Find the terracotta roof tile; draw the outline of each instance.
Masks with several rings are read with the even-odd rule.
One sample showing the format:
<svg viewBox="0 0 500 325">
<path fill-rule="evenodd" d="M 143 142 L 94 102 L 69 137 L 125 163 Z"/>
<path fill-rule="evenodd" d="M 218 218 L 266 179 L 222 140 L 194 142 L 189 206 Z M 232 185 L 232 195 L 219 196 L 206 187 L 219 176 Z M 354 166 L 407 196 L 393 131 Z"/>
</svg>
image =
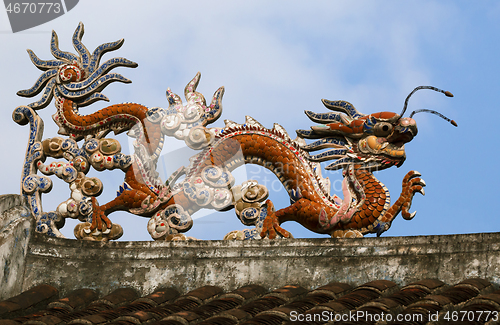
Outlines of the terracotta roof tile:
<svg viewBox="0 0 500 325">
<path fill-rule="evenodd" d="M 156 314 L 149 311 L 138 311 L 133 313 L 131 313 L 123 316 L 121 317 L 126 317 L 127 320 L 134 319 L 140 323 L 158 319 L 160 318 L 156 316 Z M 121 319 L 122 318 L 118 318 L 117 321 Z"/>
<path fill-rule="evenodd" d="M 283 305 L 286 301 L 278 297 L 271 296 L 267 296 L 255 300 L 247 304 L 240 307 L 239 309 L 247 313 L 251 317 L 255 316 L 261 312 L 270 309 Z"/>
<path fill-rule="evenodd" d="M 8 315 L 19 310 L 22 310 L 22 308 L 19 304 L 6 300 L 8 301 L 4 301 L 0 302 L 0 316 L 4 315 Z"/>
<path fill-rule="evenodd" d="M 445 283 L 439 280 L 435 279 L 425 279 L 411 283 L 404 287 L 413 287 L 411 286 L 418 287 L 423 287 L 427 289 L 431 292 L 434 290 L 438 289 L 446 285 Z"/>
<path fill-rule="evenodd" d="M 49 285 L 42 284 L 32 288 L 16 296 L 1 302 L 0 303 L 0 318 L 12 318 L 30 312 L 44 308 L 50 302 L 58 298 L 59 293 L 57 289 Z"/>
<path fill-rule="evenodd" d="M 364 284 L 361 286 L 355 289 L 355 290 L 366 289 L 364 288 L 374 289 L 382 295 L 385 295 L 391 292 L 393 292 L 398 288 L 397 284 L 391 281 L 385 280 L 376 280 Z"/>
<path fill-rule="evenodd" d="M 19 323 L 15 321 L 6 319 L 4 320 L 0 320 L 0 325 L 19 325 Z"/>
<path fill-rule="evenodd" d="M 129 321 L 133 318 L 135 322 L 144 322 L 158 320 L 175 315 L 175 317 L 171 317 L 171 320 L 180 319 L 184 316 L 190 319 L 195 319 L 199 318 L 195 312 L 195 314 L 189 313 L 187 311 L 210 302 L 212 300 L 223 292 L 221 288 L 213 286 L 205 286 L 191 291 L 173 301 L 178 295 L 177 291 L 173 290 L 164 289 L 153 294 L 137 300 L 134 304 L 136 308 L 139 308 L 139 303 L 143 303 L 144 308 L 141 308 L 141 310 L 124 313 L 123 317 L 117 317 L 115 321 Z M 155 305 L 151 304 L 149 307 L 145 304 L 150 297 L 156 299 Z M 124 312 L 127 307 L 123 307 Z"/>
<path fill-rule="evenodd" d="M 355 290 L 343 296 L 335 301 L 345 306 L 348 310 L 354 309 L 373 299 L 377 298 L 381 295 L 377 291 L 365 288 L 356 288 Z"/>
<path fill-rule="evenodd" d="M 193 299 L 202 303 L 204 303 L 216 297 L 222 293 L 223 293 L 223 291 L 220 287 L 207 285 L 193 290 L 189 292 L 178 299 Z"/>
<path fill-rule="evenodd" d="M 354 287 L 348 284 L 335 282 L 310 290 L 296 285 L 288 285 L 269 292 L 263 287 L 258 285 L 249 285 L 227 292 L 216 286 L 204 286 L 181 295 L 174 288 L 162 288 L 144 297 L 139 297 L 136 291 L 130 288 L 118 289 L 100 298 L 94 290 L 82 289 L 71 292 L 64 298 L 57 299 L 57 290 L 50 286 L 28 290 L 22 294 L 0 303 L 6 311 L 1 317 L 10 319 L 0 321 L 0 325 L 35 324 L 39 325 L 92 324 L 120 324 L 124 325 L 137 324 L 203 325 L 270 324 L 328 324 L 331 320 L 324 317 L 340 316 L 349 313 L 363 313 L 369 316 L 354 321 L 348 319 L 334 324 L 378 324 L 372 315 L 421 315 L 421 320 L 403 321 L 388 321 L 383 324 L 425 324 L 429 322 L 429 313 L 439 313 L 441 318 L 448 312 L 456 311 L 476 313 L 480 311 L 500 312 L 500 290 L 494 291 L 492 283 L 484 279 L 468 279 L 450 286 L 438 280 L 420 280 L 400 288 L 393 282 L 385 280 L 376 280 Z M 486 314 L 475 322 L 481 324 L 487 321 Z M 33 305 L 39 305 L 39 310 L 33 309 Z M 300 314 L 301 320 L 295 317 Z"/>
<path fill-rule="evenodd" d="M 164 303 L 170 302 L 177 298 L 179 296 L 179 292 L 176 290 L 172 288 L 162 288 L 158 289 L 154 292 L 142 298 L 137 299 L 135 302 L 139 303 L 140 302 L 145 302 L 155 306 L 160 305 Z"/>
<path fill-rule="evenodd" d="M 336 282 L 334 282 L 320 287 L 316 289 L 309 293 L 310 295 L 315 294 L 325 294 L 329 296 L 333 299 L 333 298 L 337 298 L 342 295 L 346 293 L 348 291 L 352 290 L 352 286 L 348 284 L 344 283 Z"/>
<path fill-rule="evenodd" d="M 409 287 L 405 287 L 389 296 L 385 299 L 389 299 L 402 306 L 405 306 L 425 296 L 430 292 L 422 288 L 411 286 Z"/>
<path fill-rule="evenodd" d="M 261 286 L 257 285 L 249 285 L 242 287 L 235 290 L 222 296 L 229 296 L 236 295 L 240 296 L 243 300 L 247 300 L 247 301 L 255 298 L 266 293 L 267 293 L 268 290 Z"/>
<path fill-rule="evenodd" d="M 62 308 L 71 311 L 80 309 L 86 306 L 90 303 L 98 299 L 98 295 L 96 291 L 91 289 L 79 289 L 71 292 L 65 297 L 53 302 L 48 305 L 49 308 Z"/>
<path fill-rule="evenodd" d="M 44 324 L 48 325 L 52 325 L 61 324 L 62 322 L 60 318 L 56 316 L 52 315 L 48 314 L 50 315 L 47 315 L 24 322 L 20 322 L 17 324 L 25 324 L 30 325 L 28 324 L 39 325 Z"/>
<path fill-rule="evenodd" d="M 466 306 L 475 305 L 473 304 L 479 305 L 477 304 L 484 305 L 490 305 L 492 308 L 500 310 L 500 294 L 491 293 L 486 295 L 482 295 L 470 300 L 466 305 Z"/>
<path fill-rule="evenodd" d="M 278 320 L 280 325 L 281 323 L 289 320 L 291 312 L 305 313 L 309 311 L 319 304 L 323 304 L 345 293 L 351 289 L 350 285 L 338 283 L 332 283 L 307 293 L 304 297 L 302 294 L 299 299 L 278 307 L 262 312 L 252 319 L 252 321 L 261 321 L 262 323 L 269 322 L 274 323 Z M 342 305 L 341 309 L 345 309 Z M 249 324 L 253 322 L 246 322 Z"/>
<path fill-rule="evenodd" d="M 204 325 L 208 324 L 217 323 L 226 324 L 224 323 L 231 324 L 236 324 L 242 320 L 247 319 L 251 316 L 249 314 L 241 309 L 232 309 L 230 310 L 222 313 L 218 315 L 208 319 L 200 323 L 200 324 Z"/>
<path fill-rule="evenodd" d="M 459 283 L 460 284 L 467 284 L 475 287 L 479 290 L 482 290 L 489 287 L 493 288 L 492 284 L 488 281 L 480 278 L 469 278 L 471 279 L 467 279 Z"/>
<path fill-rule="evenodd" d="M 131 288 L 120 288 L 92 303 L 93 304 L 104 304 L 108 305 L 112 307 L 117 307 L 125 304 L 139 298 L 139 295 L 137 291 Z"/>
<path fill-rule="evenodd" d="M 479 296 L 468 301 L 461 310 L 466 313 L 472 312 L 473 315 L 478 315 L 475 321 L 480 321 L 477 323 L 486 323 L 489 319 L 491 322 L 491 318 L 486 319 L 494 313 L 500 311 L 500 295 L 492 293 L 490 294 Z"/>
<path fill-rule="evenodd" d="M 277 289 L 273 291 L 269 294 L 266 296 L 272 296 L 281 298 L 287 301 L 292 300 L 290 299 L 295 299 L 308 293 L 308 290 L 299 286 L 293 285 L 288 285 L 281 288 Z"/>
</svg>

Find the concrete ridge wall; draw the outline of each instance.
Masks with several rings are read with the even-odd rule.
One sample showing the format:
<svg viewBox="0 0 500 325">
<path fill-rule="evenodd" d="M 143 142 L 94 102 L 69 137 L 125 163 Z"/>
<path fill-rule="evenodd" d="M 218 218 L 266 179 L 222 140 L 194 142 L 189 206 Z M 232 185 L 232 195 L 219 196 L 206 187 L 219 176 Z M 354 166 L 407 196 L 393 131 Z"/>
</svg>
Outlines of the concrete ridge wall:
<svg viewBox="0 0 500 325">
<path fill-rule="evenodd" d="M 41 283 L 51 284 L 61 289 L 62 294 L 77 288 L 94 288 L 105 294 L 117 288 L 127 286 L 135 288 L 143 294 L 149 294 L 158 287 L 174 287 L 183 292 L 208 284 L 220 286 L 226 290 L 231 290 L 250 283 L 259 284 L 269 288 L 275 288 L 288 284 L 297 284 L 311 289 L 334 281 L 346 282 L 357 285 L 377 279 L 391 280 L 401 285 L 425 278 L 437 278 L 449 284 L 455 284 L 469 277 L 481 277 L 500 285 L 500 233 L 475 234 L 405 237 L 392 237 L 352 239 L 312 239 L 237 241 L 153 242 L 115 242 L 103 243 L 51 238 L 38 234 L 33 235 L 26 258 L 26 267 L 23 285 L 24 290 Z"/>
<path fill-rule="evenodd" d="M 33 231 L 33 219 L 27 212 L 21 195 L 2 195 L 0 201 L 0 299 L 11 297 L 38 284 L 47 283 L 59 288 L 62 296 L 76 288 L 92 288 L 106 294 L 120 287 L 133 287 L 143 294 L 150 293 L 159 287 L 174 287 L 183 292 L 205 285 L 217 285 L 229 291 L 250 283 L 259 284 L 271 289 L 288 284 L 297 284 L 310 289 L 335 281 L 345 282 L 357 285 L 377 279 L 391 280 L 401 285 L 426 278 L 437 278 L 449 284 L 454 284 L 471 277 L 482 277 L 500 286 L 500 233 L 405 237 L 392 237 L 352 239 L 309 239 L 238 241 L 151 242 L 92 242 L 67 239 L 51 238 Z"/>
<path fill-rule="evenodd" d="M 0 299 L 9 297 L 22 292 L 23 276 L 28 243 L 33 225 L 33 219 L 24 204 L 24 199 L 22 195 L 0 195 Z"/>
<path fill-rule="evenodd" d="M 0 231 L 3 231 L 5 227 L 7 227 L 13 220 L 18 219 L 18 216 L 14 214 L 6 214 L 7 211 L 15 207 L 21 206 L 25 206 L 24 198 L 22 195 L 8 194 L 6 195 L 0 195 Z"/>
</svg>

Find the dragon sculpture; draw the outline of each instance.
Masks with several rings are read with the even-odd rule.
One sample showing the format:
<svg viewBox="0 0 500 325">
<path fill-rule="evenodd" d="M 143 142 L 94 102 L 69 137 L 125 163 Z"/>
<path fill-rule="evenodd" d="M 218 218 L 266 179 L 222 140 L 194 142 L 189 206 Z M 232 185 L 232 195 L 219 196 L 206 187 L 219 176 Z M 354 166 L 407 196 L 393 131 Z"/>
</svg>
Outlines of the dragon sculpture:
<svg viewBox="0 0 500 325">
<path fill-rule="evenodd" d="M 319 114 L 308 111 L 304 112 L 316 125 L 309 130 L 297 130 L 298 138 L 292 139 L 278 123 L 269 130 L 247 115 L 244 125 L 226 120 L 224 128 L 206 127 L 221 116 L 224 87 L 219 88 L 208 106 L 203 95 L 196 91 L 200 78 L 199 73 L 189 82 L 184 91 L 187 102 L 183 104 L 179 96 L 167 89 L 168 108 L 148 108 L 140 104 L 128 103 L 112 105 L 87 115 L 80 115 L 80 108 L 100 100 L 109 100 L 100 92 L 111 82 L 131 82 L 119 74 L 109 72 L 116 67 L 137 67 L 136 63 L 123 58 L 113 58 L 101 64 L 101 55 L 121 47 L 124 40 L 103 44 L 90 53 L 82 42 L 84 28 L 81 22 L 74 33 L 72 40 L 77 55 L 59 50 L 57 34 L 53 31 L 50 48 L 55 60 L 41 60 L 29 49 L 30 60 L 43 72 L 32 88 L 18 92 L 19 96 L 32 97 L 42 92 L 41 99 L 26 106 L 16 107 L 12 118 L 19 124 L 30 124 L 30 136 L 22 176 L 22 191 L 36 220 L 36 231 L 63 238 L 59 230 L 64 224 L 65 218 L 77 218 L 83 222 L 76 226 L 74 233 L 78 239 L 105 240 L 117 239 L 123 234 L 122 228 L 107 217 L 111 213 L 119 210 L 150 218 L 147 229 L 154 240 L 185 240 L 190 238 L 183 234 L 193 226 L 192 214 L 202 208 L 225 210 L 234 207 L 241 222 L 254 228 L 230 232 L 224 239 L 288 238 L 291 234 L 279 226 L 286 221 L 295 221 L 312 231 L 337 237 L 360 237 L 368 233 L 383 234 L 400 211 L 404 219 L 412 219 L 415 214 L 409 211 L 415 192 L 423 193 L 424 182 L 417 171 L 411 171 L 404 177 L 401 195 L 391 206 L 389 190 L 373 176 L 372 171 L 402 165 L 406 158 L 404 146 L 417 135 L 416 121 L 411 117 L 403 117 L 410 97 L 417 90 L 426 88 L 453 95 L 433 87 L 418 87 L 407 97 L 402 114 L 383 112 L 366 115 L 359 112 L 349 102 L 323 100 L 323 104 L 333 112 Z M 240 165 L 249 163 L 261 165 L 270 170 L 279 178 L 290 197 L 291 205 L 276 212 L 265 187 L 252 180 L 235 187 L 231 171 Z M 173 136 L 199 152 L 189 160 L 189 166 L 181 167 L 164 182 L 160 179 L 156 166 L 163 147 L 165 136 Z M 120 168 L 125 174 L 124 184 L 120 186 L 115 199 L 100 206 L 96 198 L 103 190 L 101 180 L 86 175 L 92 167 L 98 171 Z M 51 212 L 42 212 L 41 193 L 50 191 L 53 185 L 49 175 L 55 175 L 68 183 L 71 191 L 70 197 Z M 49 104 L 54 98 L 56 109 L 53 118 L 62 136 L 42 140 L 43 122 L 36 112 Z M 343 199 L 330 193 L 330 179 L 322 177 L 320 162 L 333 160 L 326 170 L 342 169 L 344 178 L 342 183 Z M 127 131 L 129 136 L 135 138 L 133 155 L 122 154 L 120 142 L 106 136 L 112 131 L 118 133 Z M 455 122 L 434 111 L 422 110 L 439 115 L 456 126 Z M 45 164 L 47 158 L 65 159 Z M 304 139 L 317 139 L 308 144 Z"/>
</svg>

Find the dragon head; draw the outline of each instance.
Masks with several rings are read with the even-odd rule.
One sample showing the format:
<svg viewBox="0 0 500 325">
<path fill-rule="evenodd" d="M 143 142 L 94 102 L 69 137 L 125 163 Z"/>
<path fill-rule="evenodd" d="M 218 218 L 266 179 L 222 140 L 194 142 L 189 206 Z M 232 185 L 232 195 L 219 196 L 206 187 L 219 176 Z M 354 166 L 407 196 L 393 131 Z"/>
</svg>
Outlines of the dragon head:
<svg viewBox="0 0 500 325">
<path fill-rule="evenodd" d="M 401 114 L 390 112 L 380 112 L 367 115 L 358 112 L 351 103 L 340 100 L 336 101 L 322 100 L 323 104 L 329 109 L 340 113 L 322 113 L 318 114 L 310 111 L 305 111 L 306 115 L 313 121 L 323 125 L 312 126 L 310 130 L 297 130 L 298 136 L 302 138 L 315 139 L 319 140 L 307 145 L 302 146 L 302 149 L 309 152 L 328 148 L 330 149 L 318 154 L 309 156 L 309 160 L 319 162 L 336 159 L 336 160 L 325 168 L 329 171 L 342 168 L 351 164 L 359 164 L 363 169 L 380 170 L 395 166 L 400 167 L 406 159 L 405 144 L 411 141 L 418 133 L 416 121 L 411 117 L 418 112 L 429 112 L 437 115 L 457 126 L 456 122 L 435 111 L 424 109 L 415 111 L 408 117 L 403 117 L 406 110 L 409 98 L 419 89 L 430 89 L 444 93 L 447 97 L 454 97 L 450 92 L 427 86 L 421 86 L 414 89 L 407 97 Z"/>
</svg>

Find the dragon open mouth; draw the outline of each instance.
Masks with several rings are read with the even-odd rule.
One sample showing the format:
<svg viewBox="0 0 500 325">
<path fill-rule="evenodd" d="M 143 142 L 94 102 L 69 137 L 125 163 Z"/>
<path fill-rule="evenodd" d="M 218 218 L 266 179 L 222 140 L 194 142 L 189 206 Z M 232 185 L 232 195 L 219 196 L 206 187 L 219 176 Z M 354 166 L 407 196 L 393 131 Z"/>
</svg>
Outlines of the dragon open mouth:
<svg viewBox="0 0 500 325">
<path fill-rule="evenodd" d="M 413 130 L 409 130 L 403 133 L 398 132 L 394 132 L 387 140 L 387 141 L 396 147 L 401 147 L 406 143 L 410 142 L 414 137 L 415 136 L 412 131 Z"/>
<path fill-rule="evenodd" d="M 361 169 L 379 169 L 379 170 L 388 168 L 394 166 L 400 167 L 404 163 L 406 156 L 404 155 L 397 157 L 392 156 L 382 153 L 376 155 L 370 154 L 363 154 L 359 153 L 356 158 L 353 162 L 358 163 L 362 165 Z"/>
</svg>

